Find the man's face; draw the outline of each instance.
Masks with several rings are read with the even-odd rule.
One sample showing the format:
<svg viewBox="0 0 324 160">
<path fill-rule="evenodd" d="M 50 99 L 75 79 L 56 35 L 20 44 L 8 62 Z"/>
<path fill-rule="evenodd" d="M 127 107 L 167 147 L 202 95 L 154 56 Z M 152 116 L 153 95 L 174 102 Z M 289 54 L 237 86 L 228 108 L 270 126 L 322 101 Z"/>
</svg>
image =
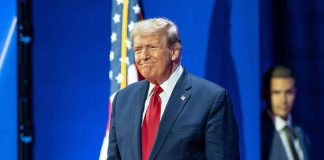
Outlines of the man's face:
<svg viewBox="0 0 324 160">
<path fill-rule="evenodd" d="M 296 93 L 295 83 L 294 79 L 290 78 L 279 78 L 275 77 L 271 79 L 270 87 L 271 105 L 272 113 L 285 119 L 286 119 L 288 115 L 291 111 L 293 106 Z"/>
<path fill-rule="evenodd" d="M 179 50 L 168 47 L 166 40 L 165 34 L 162 32 L 158 32 L 153 34 L 149 33 L 133 37 L 134 43 L 135 62 L 139 71 L 143 77 L 152 83 L 156 84 L 160 84 L 167 80 L 172 73 L 172 71 L 174 68 L 174 61 L 178 60 L 179 54 Z"/>
</svg>

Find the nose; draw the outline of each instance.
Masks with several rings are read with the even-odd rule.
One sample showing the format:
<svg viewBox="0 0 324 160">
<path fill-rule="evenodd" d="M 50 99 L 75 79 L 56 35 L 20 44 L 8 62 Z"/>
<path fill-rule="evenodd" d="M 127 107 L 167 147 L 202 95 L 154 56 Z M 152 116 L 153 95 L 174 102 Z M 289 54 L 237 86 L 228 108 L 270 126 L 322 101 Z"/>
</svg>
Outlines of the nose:
<svg viewBox="0 0 324 160">
<path fill-rule="evenodd" d="M 283 94 L 282 96 L 282 100 L 284 104 L 287 104 L 288 100 L 288 95 L 287 94 Z"/>
</svg>

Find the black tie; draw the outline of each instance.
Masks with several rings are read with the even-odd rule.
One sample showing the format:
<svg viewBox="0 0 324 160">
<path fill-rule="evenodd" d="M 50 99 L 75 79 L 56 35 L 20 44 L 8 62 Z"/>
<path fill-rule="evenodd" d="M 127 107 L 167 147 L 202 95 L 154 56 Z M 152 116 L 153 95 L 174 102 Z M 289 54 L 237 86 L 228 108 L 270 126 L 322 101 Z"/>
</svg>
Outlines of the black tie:
<svg viewBox="0 0 324 160">
<path fill-rule="evenodd" d="M 299 160 L 299 158 L 295 147 L 293 142 L 294 138 L 292 135 L 292 134 L 288 126 L 285 126 L 283 130 L 284 133 L 288 142 L 289 148 L 292 154 L 294 160 Z"/>
</svg>

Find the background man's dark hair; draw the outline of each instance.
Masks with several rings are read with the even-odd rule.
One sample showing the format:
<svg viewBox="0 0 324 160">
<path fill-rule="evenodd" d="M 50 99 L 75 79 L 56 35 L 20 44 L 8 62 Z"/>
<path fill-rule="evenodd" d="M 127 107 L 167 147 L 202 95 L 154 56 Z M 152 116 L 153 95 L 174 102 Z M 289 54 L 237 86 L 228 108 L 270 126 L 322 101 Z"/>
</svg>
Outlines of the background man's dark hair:
<svg viewBox="0 0 324 160">
<path fill-rule="evenodd" d="M 283 66 L 277 66 L 268 70 L 265 74 L 262 79 L 262 97 L 268 102 L 270 102 L 270 83 L 272 78 L 291 78 L 295 80 L 295 77 L 293 73 L 290 68 Z"/>
</svg>

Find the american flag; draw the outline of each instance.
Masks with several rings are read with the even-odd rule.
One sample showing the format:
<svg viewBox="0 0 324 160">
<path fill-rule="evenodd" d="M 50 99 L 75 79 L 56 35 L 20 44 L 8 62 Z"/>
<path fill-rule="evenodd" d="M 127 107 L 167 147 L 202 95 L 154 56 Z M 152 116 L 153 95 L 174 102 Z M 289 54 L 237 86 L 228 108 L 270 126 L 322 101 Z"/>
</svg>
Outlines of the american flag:
<svg viewBox="0 0 324 160">
<path fill-rule="evenodd" d="M 109 74 L 110 84 L 109 112 L 106 132 L 101 149 L 100 154 L 99 160 L 106 160 L 107 156 L 109 133 L 109 123 L 111 110 L 111 106 L 115 93 L 119 90 L 134 82 L 138 81 L 138 73 L 134 63 L 134 55 L 133 51 L 131 47 L 131 41 L 130 34 L 133 27 L 136 22 L 142 18 L 141 10 L 139 0 L 113 0 L 112 3 L 111 33 L 110 37 L 111 43 L 111 49 L 109 54 L 110 68 Z"/>
</svg>

